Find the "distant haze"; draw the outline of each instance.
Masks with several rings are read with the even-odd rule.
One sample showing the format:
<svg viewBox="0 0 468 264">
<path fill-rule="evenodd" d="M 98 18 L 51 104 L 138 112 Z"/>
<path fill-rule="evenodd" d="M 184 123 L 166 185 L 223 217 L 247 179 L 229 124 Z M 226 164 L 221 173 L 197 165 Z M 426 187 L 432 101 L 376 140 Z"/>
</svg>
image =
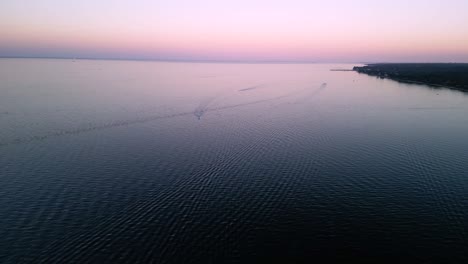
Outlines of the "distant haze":
<svg viewBox="0 0 468 264">
<path fill-rule="evenodd" d="M 319 0 L 239 0 L 233 1 L 211 0 L 144 0 L 134 1 L 112 0 L 89 0 L 73 1 L 51 0 L 1 0 L 0 5 L 0 57 L 48 57 L 181 60 L 329 62 L 379 62 L 383 61 L 448 62 L 468 62 L 468 0 L 398 0 L 386 1 L 364 0 L 353 1 Z"/>
</svg>

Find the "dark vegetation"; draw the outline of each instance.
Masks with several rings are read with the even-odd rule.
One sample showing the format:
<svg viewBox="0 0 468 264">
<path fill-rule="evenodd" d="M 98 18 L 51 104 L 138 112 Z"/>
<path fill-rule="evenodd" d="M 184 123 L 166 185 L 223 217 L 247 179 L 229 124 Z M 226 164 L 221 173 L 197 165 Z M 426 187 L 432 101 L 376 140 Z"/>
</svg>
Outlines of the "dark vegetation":
<svg viewBox="0 0 468 264">
<path fill-rule="evenodd" d="M 366 66 L 359 67 L 357 66 L 353 68 L 354 71 L 382 78 L 386 78 L 401 82 L 412 83 L 419 83 L 437 87 L 444 87 L 453 88 L 459 90 L 468 91 L 468 63 L 388 63 L 384 64 L 370 64 Z"/>
</svg>

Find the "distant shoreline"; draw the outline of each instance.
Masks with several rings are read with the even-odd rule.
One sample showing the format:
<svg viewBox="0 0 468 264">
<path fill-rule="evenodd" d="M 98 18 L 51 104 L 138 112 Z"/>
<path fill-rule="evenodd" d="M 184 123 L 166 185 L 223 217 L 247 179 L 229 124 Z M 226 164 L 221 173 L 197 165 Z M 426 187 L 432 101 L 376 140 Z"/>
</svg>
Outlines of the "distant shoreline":
<svg viewBox="0 0 468 264">
<path fill-rule="evenodd" d="M 389 79 L 403 83 L 418 84 L 426 85 L 437 88 L 441 88 L 443 87 L 468 92 L 468 63 L 384 63 L 380 64 L 371 64 L 364 66 L 355 66 L 353 70 L 360 73 L 384 79 Z"/>
</svg>

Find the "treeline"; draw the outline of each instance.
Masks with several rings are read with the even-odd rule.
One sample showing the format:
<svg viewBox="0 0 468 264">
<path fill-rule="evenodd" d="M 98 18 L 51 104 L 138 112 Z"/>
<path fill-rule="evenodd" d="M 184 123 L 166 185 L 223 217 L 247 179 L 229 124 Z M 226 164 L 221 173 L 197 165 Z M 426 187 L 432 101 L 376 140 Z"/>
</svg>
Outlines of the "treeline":
<svg viewBox="0 0 468 264">
<path fill-rule="evenodd" d="M 461 90 L 468 91 L 468 63 L 388 63 L 386 64 L 370 64 L 366 66 L 358 67 L 354 67 L 355 71 L 378 77 L 391 79 L 403 82 L 413 82 L 422 83 L 433 86 L 442 86 L 456 88 Z"/>
</svg>

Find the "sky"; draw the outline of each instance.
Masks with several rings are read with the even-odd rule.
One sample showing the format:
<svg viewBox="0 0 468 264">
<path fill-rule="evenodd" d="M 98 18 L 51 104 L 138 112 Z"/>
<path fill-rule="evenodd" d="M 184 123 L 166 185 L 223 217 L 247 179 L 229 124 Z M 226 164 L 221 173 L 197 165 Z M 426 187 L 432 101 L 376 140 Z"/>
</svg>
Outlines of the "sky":
<svg viewBox="0 0 468 264">
<path fill-rule="evenodd" d="M 468 62 L 468 0 L 281 0 L 126 0 L 86 0 L 74 1 L 52 0 L 0 0 L 0 57 L 53 57 L 76 58 L 138 59 L 161 60 L 246 61 L 346 62 Z"/>
</svg>

